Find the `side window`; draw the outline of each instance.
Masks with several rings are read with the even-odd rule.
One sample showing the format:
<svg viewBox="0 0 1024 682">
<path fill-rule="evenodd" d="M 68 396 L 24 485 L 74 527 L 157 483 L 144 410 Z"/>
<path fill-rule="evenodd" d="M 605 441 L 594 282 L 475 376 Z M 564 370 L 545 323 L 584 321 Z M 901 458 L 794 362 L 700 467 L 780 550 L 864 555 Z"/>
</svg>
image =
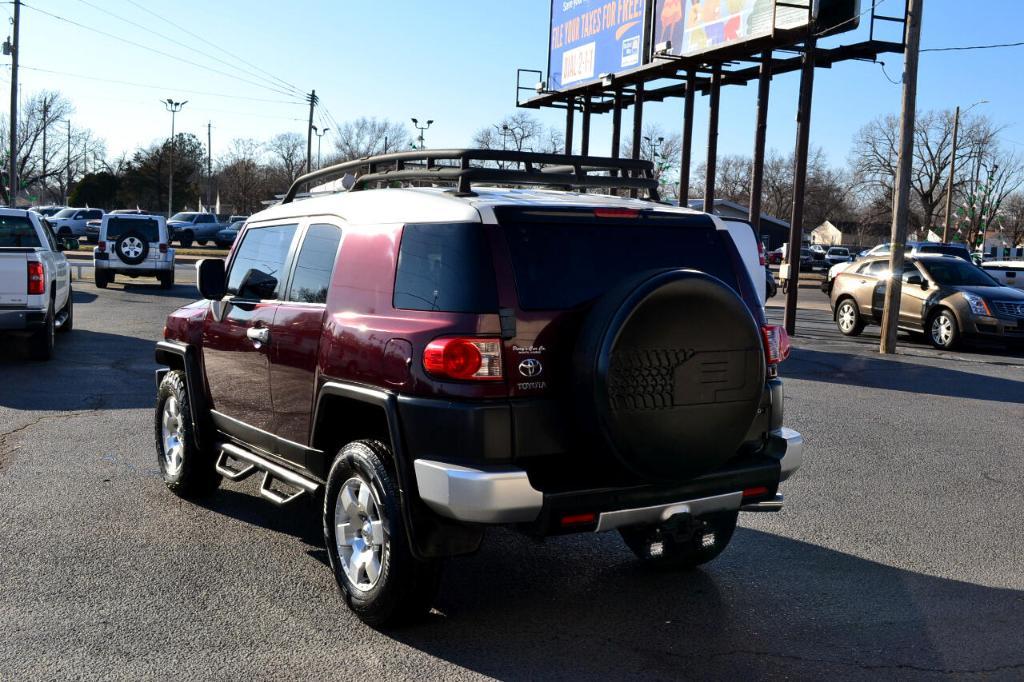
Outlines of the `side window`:
<svg viewBox="0 0 1024 682">
<path fill-rule="evenodd" d="M 88 212 L 88 219 L 101 219 L 103 214 L 101 210 L 93 210 Z"/>
<path fill-rule="evenodd" d="M 199 216 L 197 223 L 210 223 L 214 222 L 214 216 L 207 214 Z"/>
<path fill-rule="evenodd" d="M 333 270 L 341 237 L 341 231 L 333 225 L 317 224 L 309 227 L 303 240 L 296 263 L 287 301 L 307 303 L 326 303 L 327 293 L 330 286 Z"/>
<path fill-rule="evenodd" d="M 42 226 L 42 232 L 50 250 L 56 252 L 58 248 L 54 234 L 46 222 L 41 220 Z"/>
<path fill-rule="evenodd" d="M 73 219 L 76 220 L 82 219 L 86 217 L 86 212 L 84 211 L 80 211 L 75 214 Z"/>
<path fill-rule="evenodd" d="M 284 280 L 289 251 L 298 226 L 291 224 L 250 229 L 245 235 L 233 259 L 228 276 L 227 292 L 240 298 L 254 300 L 272 300 L 279 297 Z"/>
<path fill-rule="evenodd" d="M 865 274 L 869 276 L 878 278 L 883 276 L 888 272 L 889 262 L 885 260 L 877 260 L 879 261 L 874 261 L 861 268 L 860 274 Z"/>
<path fill-rule="evenodd" d="M 490 248 L 480 223 L 454 223 L 450 224 L 412 224 L 404 227 L 401 242 L 394 289 L 393 306 L 397 309 L 475 313 L 492 313 L 498 311 L 496 281 Z"/>
</svg>

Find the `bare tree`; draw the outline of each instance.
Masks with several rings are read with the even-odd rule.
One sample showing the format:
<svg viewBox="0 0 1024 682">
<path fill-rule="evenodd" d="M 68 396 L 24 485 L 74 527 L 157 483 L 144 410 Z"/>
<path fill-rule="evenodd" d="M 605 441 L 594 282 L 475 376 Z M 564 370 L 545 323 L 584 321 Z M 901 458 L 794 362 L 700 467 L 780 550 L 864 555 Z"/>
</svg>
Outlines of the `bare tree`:
<svg viewBox="0 0 1024 682">
<path fill-rule="evenodd" d="M 677 133 L 666 133 L 660 125 L 654 124 L 646 124 L 643 128 L 640 145 L 640 152 L 639 157 L 644 160 L 652 161 L 654 168 L 654 176 L 667 194 L 673 197 L 677 194 L 677 182 L 681 153 L 681 136 Z M 621 154 L 622 158 L 632 158 L 633 152 L 632 139 L 623 142 Z"/>
<path fill-rule="evenodd" d="M 750 197 L 752 158 L 741 155 L 726 155 L 718 158 L 716 165 L 716 198 L 727 200 L 742 204 L 749 204 Z M 691 198 L 702 198 L 707 174 L 707 162 L 702 162 L 696 169 L 690 188 Z"/>
<path fill-rule="evenodd" d="M 266 144 L 266 149 L 270 157 L 274 182 L 285 189 L 295 180 L 302 171 L 305 165 L 305 140 L 299 133 L 289 132 L 276 135 Z"/>
<path fill-rule="evenodd" d="M 564 149 L 564 138 L 553 128 L 546 130 L 540 122 L 527 112 L 518 111 L 496 123 L 479 129 L 473 136 L 472 143 L 475 148 L 494 150 L 531 151 L 550 153 L 562 153 Z M 508 167 L 511 163 L 499 162 L 493 164 L 500 168 Z"/>
<path fill-rule="evenodd" d="M 221 196 L 237 213 L 252 213 L 259 209 L 261 200 L 269 194 L 267 168 L 263 161 L 263 152 L 262 145 L 253 139 L 235 139 L 232 143 L 231 148 L 225 158 L 221 160 L 218 176 L 218 185 Z"/>
<path fill-rule="evenodd" d="M 1017 154 L 993 145 L 984 145 L 984 156 L 979 155 L 975 162 L 974 173 L 965 189 L 964 201 L 957 210 L 956 226 L 960 235 L 967 244 L 977 245 L 983 242 L 989 229 L 998 226 L 1004 202 L 1024 185 L 1024 160 Z"/>
<path fill-rule="evenodd" d="M 335 137 L 336 160 L 351 160 L 382 153 L 407 150 L 412 140 L 408 128 L 403 124 L 386 119 L 362 117 L 343 124 Z"/>
<path fill-rule="evenodd" d="M 1024 247 L 1024 193 L 1018 192 L 1008 196 L 1003 204 L 1003 208 L 999 216 L 999 223 L 1006 241 L 1014 248 Z"/>
</svg>

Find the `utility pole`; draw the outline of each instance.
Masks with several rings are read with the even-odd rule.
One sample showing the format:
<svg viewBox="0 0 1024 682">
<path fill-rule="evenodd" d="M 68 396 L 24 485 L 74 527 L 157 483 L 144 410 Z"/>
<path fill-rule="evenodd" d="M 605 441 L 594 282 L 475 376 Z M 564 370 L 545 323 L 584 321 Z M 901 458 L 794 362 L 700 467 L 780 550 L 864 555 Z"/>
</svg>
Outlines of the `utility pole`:
<svg viewBox="0 0 1024 682">
<path fill-rule="evenodd" d="M 66 207 L 69 203 L 70 191 L 70 186 L 72 181 L 71 160 L 71 122 L 69 118 L 66 122 L 67 124 L 67 150 L 66 163 L 67 181 L 64 199 L 64 204 Z"/>
<path fill-rule="evenodd" d="M 10 207 L 16 207 L 16 197 L 18 185 L 17 168 L 17 133 L 18 111 L 18 78 L 20 11 L 21 4 L 20 0 L 14 0 L 12 42 L 6 46 L 12 55 L 11 72 L 10 117 L 10 146 L 9 193 Z"/>
<path fill-rule="evenodd" d="M 960 107 L 957 105 L 954 120 L 954 124 L 952 138 L 952 147 L 950 165 L 950 173 L 948 182 L 946 202 L 946 216 L 943 234 L 943 243 L 949 243 L 952 216 L 952 202 L 954 187 L 954 180 L 956 169 L 956 158 L 958 139 L 960 116 Z"/>
<path fill-rule="evenodd" d="M 880 352 L 884 354 L 894 353 L 896 348 L 898 322 L 902 289 L 902 276 L 904 264 L 904 253 L 909 212 L 909 199 L 913 157 L 918 67 L 923 7 L 923 0 L 909 0 L 905 55 L 905 70 L 903 80 L 903 100 L 897 177 L 891 241 L 891 248 L 888 286 L 886 288 L 883 312 Z"/>
<path fill-rule="evenodd" d="M 170 97 L 164 101 L 165 108 L 172 113 L 172 122 L 169 157 L 170 157 L 169 168 L 169 186 L 168 209 L 168 220 L 173 216 L 173 180 L 174 162 L 175 140 L 175 119 L 176 115 L 188 101 L 179 102 L 173 101 Z"/>
<path fill-rule="evenodd" d="M 207 209 L 211 205 L 212 183 L 212 122 L 208 122 L 208 148 L 207 171 L 207 180 L 206 203 Z"/>
<path fill-rule="evenodd" d="M 762 209 L 762 199 L 764 172 L 764 164 L 770 91 L 772 76 L 772 50 L 766 50 L 762 55 L 759 74 L 757 101 L 756 128 L 751 180 L 751 189 L 748 219 L 753 228 L 755 238 L 761 241 L 760 225 Z"/>
<path fill-rule="evenodd" d="M 40 203 L 46 203 L 47 183 L 47 138 L 49 103 L 44 94 L 43 111 L 42 150 L 42 190 L 40 199 Z"/>
<path fill-rule="evenodd" d="M 312 137 L 314 129 L 313 122 L 314 110 L 318 100 L 315 89 L 306 97 L 309 107 L 309 116 L 307 134 L 307 160 L 306 167 L 307 173 L 312 171 L 311 161 L 312 141 Z"/>
</svg>

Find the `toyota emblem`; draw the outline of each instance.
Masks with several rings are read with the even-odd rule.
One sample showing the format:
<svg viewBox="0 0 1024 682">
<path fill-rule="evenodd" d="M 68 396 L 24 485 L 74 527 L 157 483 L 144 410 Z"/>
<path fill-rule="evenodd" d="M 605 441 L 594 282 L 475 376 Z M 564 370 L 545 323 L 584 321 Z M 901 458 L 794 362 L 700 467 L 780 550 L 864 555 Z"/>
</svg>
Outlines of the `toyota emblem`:
<svg viewBox="0 0 1024 682">
<path fill-rule="evenodd" d="M 543 370 L 542 364 L 538 359 L 529 358 L 519 362 L 519 371 L 522 376 L 531 378 L 539 376 Z"/>
</svg>

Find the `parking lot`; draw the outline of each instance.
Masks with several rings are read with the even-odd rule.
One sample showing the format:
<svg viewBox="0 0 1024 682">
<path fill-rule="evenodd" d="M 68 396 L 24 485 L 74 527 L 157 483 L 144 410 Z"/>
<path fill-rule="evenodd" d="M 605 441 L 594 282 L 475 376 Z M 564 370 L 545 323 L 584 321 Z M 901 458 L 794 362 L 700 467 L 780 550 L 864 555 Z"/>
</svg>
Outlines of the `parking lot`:
<svg viewBox="0 0 1024 682">
<path fill-rule="evenodd" d="M 253 495 L 256 483 L 227 484 L 203 506 L 182 501 L 163 489 L 153 445 L 153 348 L 167 312 L 197 296 L 182 267 L 174 290 L 162 291 L 145 279 L 98 290 L 88 280 L 75 282 L 76 329 L 58 339 L 56 360 L 42 365 L 28 362 L 14 341 L 0 344 L 0 622 L 0 679 L 134 678 L 181 679 L 307 678 L 446 678 L 476 675 L 512 679 L 848 677 L 920 679 L 955 675 L 1018 679 L 1024 671 L 1024 556 L 1021 436 L 1024 417 L 1024 353 L 990 349 L 945 354 L 907 341 L 895 358 L 877 356 L 877 328 L 852 341 L 837 332 L 819 292 L 804 288 L 793 357 L 784 366 L 787 423 L 806 438 L 805 465 L 783 488 L 788 505 L 781 514 L 745 515 L 731 546 L 720 559 L 690 574 L 660 573 L 642 568 L 615 534 L 566 536 L 538 544 L 503 530 L 490 535 L 478 555 L 450 561 L 437 609 L 425 623 L 386 634 L 361 625 L 339 599 L 313 515 L 275 508 Z M 781 293 L 768 310 L 772 321 L 781 320 Z"/>
</svg>

